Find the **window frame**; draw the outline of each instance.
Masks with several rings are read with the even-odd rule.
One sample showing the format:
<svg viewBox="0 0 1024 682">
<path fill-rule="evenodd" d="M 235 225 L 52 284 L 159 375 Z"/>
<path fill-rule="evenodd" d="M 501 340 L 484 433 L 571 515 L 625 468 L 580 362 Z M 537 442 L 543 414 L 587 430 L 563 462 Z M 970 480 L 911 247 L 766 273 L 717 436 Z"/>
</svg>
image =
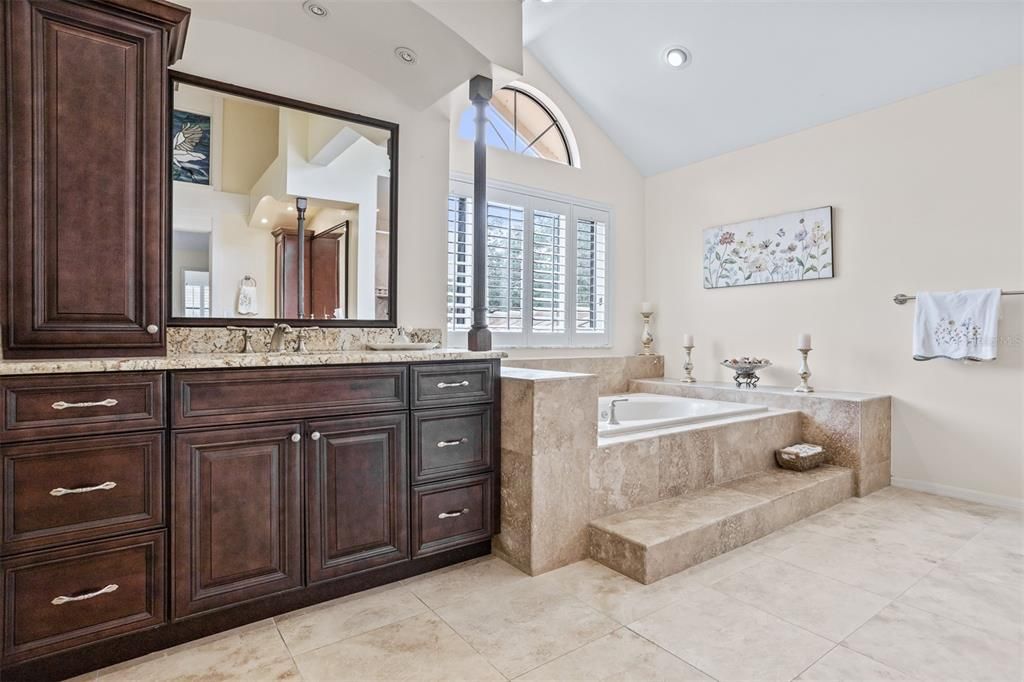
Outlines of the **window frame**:
<svg viewBox="0 0 1024 682">
<path fill-rule="evenodd" d="M 500 349 L 577 348 L 611 348 L 612 342 L 614 289 L 612 285 L 614 269 L 614 213 L 610 205 L 527 186 L 490 179 L 487 188 L 488 201 L 524 206 L 524 210 L 523 307 L 523 330 L 511 332 L 490 327 L 493 346 Z M 533 217 L 535 208 L 542 211 L 563 210 L 566 217 L 565 293 L 564 330 L 560 332 L 544 332 L 533 329 Z M 586 220 L 594 217 L 605 218 L 604 308 L 604 329 L 600 332 L 579 331 L 576 327 L 577 292 L 576 287 L 576 240 L 577 218 Z M 472 176 L 461 173 L 451 173 L 448 197 L 457 196 L 472 199 Z M 448 293 L 446 276 L 446 324 L 447 345 L 459 347 L 467 345 L 467 330 L 453 330 L 448 322 Z M 446 245 L 448 242 L 448 230 L 446 221 Z"/>
</svg>

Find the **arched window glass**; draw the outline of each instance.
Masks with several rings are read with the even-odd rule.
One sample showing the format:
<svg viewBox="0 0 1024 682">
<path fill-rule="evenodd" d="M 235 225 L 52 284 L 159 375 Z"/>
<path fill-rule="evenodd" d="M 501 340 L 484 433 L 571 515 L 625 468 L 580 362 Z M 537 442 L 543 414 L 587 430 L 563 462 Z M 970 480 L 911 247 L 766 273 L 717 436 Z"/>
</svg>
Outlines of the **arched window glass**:
<svg viewBox="0 0 1024 682">
<path fill-rule="evenodd" d="M 495 92 L 486 109 L 487 119 L 485 142 L 489 146 L 537 158 L 541 158 L 567 165 L 574 165 L 566 133 L 552 112 L 534 96 L 515 86 L 506 86 Z M 475 109 L 471 106 L 464 111 L 459 123 L 459 136 L 471 140 L 475 138 Z"/>
</svg>

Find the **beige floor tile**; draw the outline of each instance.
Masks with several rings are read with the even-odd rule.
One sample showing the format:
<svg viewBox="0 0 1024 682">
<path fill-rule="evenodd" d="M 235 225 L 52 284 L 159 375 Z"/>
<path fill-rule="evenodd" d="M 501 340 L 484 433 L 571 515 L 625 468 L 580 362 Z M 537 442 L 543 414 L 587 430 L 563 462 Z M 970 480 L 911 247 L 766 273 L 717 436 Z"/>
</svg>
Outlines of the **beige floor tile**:
<svg viewBox="0 0 1024 682">
<path fill-rule="evenodd" d="M 463 680 L 482 681 L 491 680 L 500 681 L 504 678 L 435 614 L 426 613 L 296 656 L 296 661 L 305 682 L 334 682 L 376 680 L 427 680 L 448 681 Z"/>
<path fill-rule="evenodd" d="M 897 602 L 921 609 L 1015 642 L 1024 640 L 1024 583 L 998 582 L 956 573 L 943 566 L 937 568 L 907 591 Z"/>
<path fill-rule="evenodd" d="M 993 519 L 989 516 L 979 515 L 968 509 L 936 505 L 931 503 L 922 504 L 917 502 L 896 498 L 874 506 L 864 511 L 863 516 L 878 518 L 895 527 L 904 527 L 913 529 L 924 528 L 932 532 L 954 538 L 967 540 L 981 532 Z"/>
<path fill-rule="evenodd" d="M 1008 681 L 1021 679 L 1022 674 L 1020 646 L 989 635 L 981 631 L 906 605 L 893 604 L 882 611 L 845 641 L 845 646 L 898 670 L 912 678 L 937 682 L 947 680 L 969 681 L 985 680 Z"/>
<path fill-rule="evenodd" d="M 677 602 L 631 625 L 631 629 L 718 680 L 791 680 L 834 646 L 832 642 L 788 623 L 773 615 L 709 588 L 701 587 L 690 592 Z"/>
<path fill-rule="evenodd" d="M 488 556 L 405 580 L 402 583 L 433 610 L 465 597 L 478 590 L 495 590 L 514 583 L 527 580 L 529 576 L 505 561 L 493 556 Z"/>
<path fill-rule="evenodd" d="M 776 553 L 775 557 L 786 562 L 890 599 L 896 598 L 937 565 L 935 561 L 923 558 L 911 552 L 900 553 L 881 550 L 870 544 L 814 533 L 804 533 L 784 550 Z"/>
<path fill-rule="evenodd" d="M 987 535 L 983 532 L 970 541 L 940 565 L 958 574 L 996 582 L 1024 585 L 1024 551 L 1016 550 L 1009 538 L 1003 540 L 997 536 Z"/>
<path fill-rule="evenodd" d="M 427 607 L 411 592 L 400 585 L 391 585 L 356 594 L 279 616 L 276 620 L 279 631 L 292 654 L 297 655 L 404 619 L 428 611 Z"/>
<path fill-rule="evenodd" d="M 713 682 L 711 678 L 683 661 L 629 630 L 624 628 L 603 637 L 536 669 L 517 679 L 524 680 L 561 682 L 628 680 L 632 682 L 640 682 L 649 680 L 698 681 Z"/>
<path fill-rule="evenodd" d="M 244 629 L 238 634 L 231 634 L 177 647 L 166 655 L 155 658 L 147 658 L 135 665 L 118 667 L 107 672 L 101 671 L 100 679 L 109 682 L 120 680 L 135 682 L 178 680 L 221 682 L 236 680 L 240 682 L 299 680 L 299 674 L 287 649 L 276 628 L 269 624 L 257 629 Z"/>
<path fill-rule="evenodd" d="M 872 516 L 866 512 L 848 518 L 833 526 L 816 529 L 817 532 L 869 545 L 879 550 L 905 554 L 909 553 L 933 561 L 940 561 L 950 556 L 964 545 L 969 538 L 952 536 L 937 531 L 927 523 L 899 522 L 882 517 Z"/>
<path fill-rule="evenodd" d="M 838 643 L 868 620 L 889 603 L 888 599 L 768 557 L 762 562 L 715 584 L 715 589 L 777 616 L 814 633 Z"/>
<path fill-rule="evenodd" d="M 805 529 L 798 523 L 783 528 L 744 546 L 753 551 L 772 556 L 777 556 L 798 543 L 822 537 L 820 533 Z"/>
<path fill-rule="evenodd" d="M 625 625 L 656 611 L 682 596 L 688 588 L 694 584 L 694 579 L 686 579 L 681 574 L 664 579 L 650 585 L 645 585 L 623 575 L 612 569 L 592 560 L 584 560 L 543 575 L 533 580 L 552 583 L 591 607 Z"/>
<path fill-rule="evenodd" d="M 436 610 L 438 614 L 504 675 L 514 677 L 567 653 L 616 629 L 618 624 L 562 590 L 551 581 L 530 580 L 495 591 L 480 592 Z"/>
<path fill-rule="evenodd" d="M 907 680 L 906 676 L 896 670 L 870 658 L 842 646 L 837 646 L 818 661 L 796 679 L 805 682 L 841 682 L 897 680 Z"/>
<path fill-rule="evenodd" d="M 766 558 L 762 554 L 754 551 L 747 545 L 730 551 L 694 566 L 675 576 L 671 576 L 664 580 L 681 579 L 691 579 L 705 585 L 712 585 L 738 572 L 757 564 Z"/>
</svg>

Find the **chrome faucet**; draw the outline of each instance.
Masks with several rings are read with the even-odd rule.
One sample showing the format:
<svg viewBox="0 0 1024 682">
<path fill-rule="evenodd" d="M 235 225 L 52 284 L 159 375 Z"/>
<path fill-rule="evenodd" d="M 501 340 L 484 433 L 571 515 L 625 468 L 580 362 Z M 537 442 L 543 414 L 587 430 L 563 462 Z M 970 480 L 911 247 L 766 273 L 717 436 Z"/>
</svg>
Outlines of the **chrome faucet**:
<svg viewBox="0 0 1024 682">
<path fill-rule="evenodd" d="M 270 343 L 269 352 L 280 352 L 284 351 L 285 336 L 292 333 L 293 329 L 290 325 L 283 323 L 274 323 L 273 332 Z"/>
<path fill-rule="evenodd" d="M 607 422 L 608 425 L 619 425 L 620 423 L 617 418 L 616 413 L 616 404 L 623 402 L 629 402 L 629 398 L 618 398 L 610 401 L 609 406 L 609 416 Z"/>
</svg>

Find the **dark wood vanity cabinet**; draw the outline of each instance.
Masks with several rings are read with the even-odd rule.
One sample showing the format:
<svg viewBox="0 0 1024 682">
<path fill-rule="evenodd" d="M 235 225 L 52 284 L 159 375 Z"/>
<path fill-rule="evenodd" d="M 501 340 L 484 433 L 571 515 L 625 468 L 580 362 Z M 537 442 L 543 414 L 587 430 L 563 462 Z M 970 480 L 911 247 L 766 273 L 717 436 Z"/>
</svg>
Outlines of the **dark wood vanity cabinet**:
<svg viewBox="0 0 1024 682">
<path fill-rule="evenodd" d="M 1 9 L 4 33 L 0 138 L 4 161 L 1 183 L 5 289 L 2 332 L 5 358 L 162 354 L 164 346 L 164 272 L 168 149 L 167 66 L 180 56 L 189 10 L 157 0 L 7 0 Z"/>
<path fill-rule="evenodd" d="M 498 525 L 499 360 L 468 361 L 0 377 L 2 470 L 2 678 L 45 679 L 76 674 L 173 644 L 486 554 Z"/>
</svg>

